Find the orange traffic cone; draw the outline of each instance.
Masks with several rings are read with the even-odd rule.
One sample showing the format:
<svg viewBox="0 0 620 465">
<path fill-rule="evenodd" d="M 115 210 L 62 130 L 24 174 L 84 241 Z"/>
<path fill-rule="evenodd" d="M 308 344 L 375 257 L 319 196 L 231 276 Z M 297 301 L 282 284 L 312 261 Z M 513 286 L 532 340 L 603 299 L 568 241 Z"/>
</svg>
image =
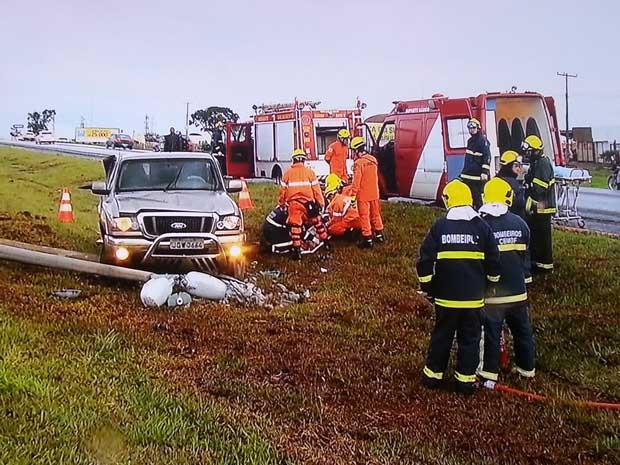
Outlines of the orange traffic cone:
<svg viewBox="0 0 620 465">
<path fill-rule="evenodd" d="M 73 223 L 74 221 L 74 214 L 72 208 L 69 189 L 67 188 L 63 188 L 58 215 L 58 222 Z"/>
<path fill-rule="evenodd" d="M 241 178 L 243 185 L 242 191 L 239 194 L 238 205 L 241 210 L 246 210 L 254 208 L 245 179 Z"/>
</svg>

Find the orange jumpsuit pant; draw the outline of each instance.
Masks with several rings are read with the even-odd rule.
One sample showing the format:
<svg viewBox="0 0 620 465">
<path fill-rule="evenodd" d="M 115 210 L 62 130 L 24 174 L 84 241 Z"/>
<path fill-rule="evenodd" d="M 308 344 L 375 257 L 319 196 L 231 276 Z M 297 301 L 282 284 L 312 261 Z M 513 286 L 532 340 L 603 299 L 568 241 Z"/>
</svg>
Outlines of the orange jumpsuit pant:
<svg viewBox="0 0 620 465">
<path fill-rule="evenodd" d="M 361 224 L 360 219 L 358 214 L 352 215 L 346 214 L 342 217 L 332 217 L 328 225 L 328 233 L 333 236 L 343 236 L 348 230 L 353 229 L 361 229 Z"/>
<path fill-rule="evenodd" d="M 383 231 L 384 227 L 381 216 L 381 209 L 380 200 L 375 200 L 369 201 L 357 200 L 357 206 L 360 217 L 361 227 L 363 237 L 372 237 L 373 231 L 378 232 Z"/>
<path fill-rule="evenodd" d="M 305 224 L 310 224 L 314 226 L 321 240 L 327 240 L 328 236 L 326 228 L 321 219 L 320 215 L 310 218 L 308 216 L 308 210 L 306 206 L 303 202 L 293 200 L 288 203 L 288 214 L 287 223 L 290 227 L 290 235 L 294 248 L 300 248 L 301 246 L 303 226 Z"/>
</svg>

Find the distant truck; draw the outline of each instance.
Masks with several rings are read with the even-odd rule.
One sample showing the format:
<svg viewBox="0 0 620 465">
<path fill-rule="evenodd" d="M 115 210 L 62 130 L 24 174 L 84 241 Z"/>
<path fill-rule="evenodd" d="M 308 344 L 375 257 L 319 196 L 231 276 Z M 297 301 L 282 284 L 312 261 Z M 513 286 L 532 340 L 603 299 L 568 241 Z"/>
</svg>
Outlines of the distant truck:
<svg viewBox="0 0 620 465">
<path fill-rule="evenodd" d="M 336 138 L 337 132 L 341 129 L 347 129 L 354 135 L 361 135 L 362 113 L 363 104 L 359 101 L 356 109 L 328 110 L 316 109 L 321 102 L 298 102 L 296 99 L 293 103 L 256 106 L 252 122 L 238 123 L 227 123 L 226 128 L 226 174 L 235 177 L 266 177 L 278 180 L 290 164 L 292 151 L 296 148 L 303 148 L 309 157 L 307 163 L 320 176 L 329 174 L 329 167 L 324 158 L 328 147 Z M 349 160 L 348 165 L 351 170 L 353 160 Z"/>
<path fill-rule="evenodd" d="M 110 128 L 88 127 L 80 127 L 75 129 L 75 141 L 79 143 L 98 144 L 105 144 L 110 138 L 114 134 L 123 132 L 118 128 Z"/>
<path fill-rule="evenodd" d="M 527 135 L 536 134 L 543 140 L 546 154 L 558 165 L 565 165 L 565 160 L 561 148 L 555 104 L 552 97 L 547 97 L 535 92 L 519 93 L 489 93 L 467 98 L 448 98 L 438 93 L 425 100 L 396 101 L 390 113 L 368 118 L 364 124 L 372 146 L 372 152 L 378 158 L 380 173 L 380 189 L 383 197 L 394 196 L 408 197 L 440 202 L 442 190 L 446 183 L 460 174 L 463 166 L 468 136 L 467 123 L 472 116 L 481 122 L 483 132 L 491 144 L 491 172 L 495 174 L 501 153 L 510 149 L 520 151 L 522 142 Z"/>
</svg>

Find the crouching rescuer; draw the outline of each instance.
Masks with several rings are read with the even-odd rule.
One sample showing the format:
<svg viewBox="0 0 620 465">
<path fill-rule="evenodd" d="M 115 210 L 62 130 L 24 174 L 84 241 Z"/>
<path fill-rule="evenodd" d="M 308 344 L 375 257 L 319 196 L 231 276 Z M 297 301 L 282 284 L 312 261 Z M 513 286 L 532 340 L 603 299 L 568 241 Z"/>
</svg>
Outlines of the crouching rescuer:
<svg viewBox="0 0 620 465">
<path fill-rule="evenodd" d="M 416 267 L 422 289 L 435 303 L 435 324 L 431 337 L 427 358 L 422 377 L 422 384 L 429 388 L 439 387 L 446 371 L 455 334 L 458 345 L 455 376 L 458 392 L 469 394 L 475 392 L 476 372 L 479 362 L 479 346 L 481 334 L 481 311 L 484 305 L 484 295 L 488 281 L 498 282 L 500 278 L 499 252 L 491 230 L 472 207 L 473 201 L 471 190 L 461 180 L 453 180 L 447 184 L 443 192 L 443 199 L 448 211 L 445 217 L 438 219 L 433 225 L 423 241 Z"/>
<path fill-rule="evenodd" d="M 530 231 L 524 220 L 508 210 L 513 202 L 514 193 L 511 186 L 505 181 L 499 178 L 494 178 L 485 185 L 483 195 L 485 203 L 479 210 L 484 219 L 491 228 L 500 253 L 501 278 L 498 282 L 490 284 L 486 291 L 485 306 L 483 313 L 484 335 L 484 361 L 482 370 L 478 372 L 484 387 L 493 388 L 498 379 L 500 359 L 500 348 L 502 328 L 505 320 L 513 336 L 516 361 L 516 372 L 523 377 L 533 377 L 535 373 L 535 347 L 528 306 L 526 284 L 531 282 L 529 253 L 528 248 Z"/>
<path fill-rule="evenodd" d="M 290 228 L 290 235 L 292 243 L 292 258 L 301 259 L 301 245 L 303 228 L 304 224 L 312 224 L 315 228 L 320 239 L 327 244 L 328 237 L 327 232 L 320 216 L 321 211 L 326 205 L 315 172 L 304 164 L 307 157 L 303 149 L 296 149 L 293 153 L 292 158 L 293 164 L 284 174 L 281 181 L 278 204 L 282 208 L 287 208 L 287 223 Z"/>
</svg>

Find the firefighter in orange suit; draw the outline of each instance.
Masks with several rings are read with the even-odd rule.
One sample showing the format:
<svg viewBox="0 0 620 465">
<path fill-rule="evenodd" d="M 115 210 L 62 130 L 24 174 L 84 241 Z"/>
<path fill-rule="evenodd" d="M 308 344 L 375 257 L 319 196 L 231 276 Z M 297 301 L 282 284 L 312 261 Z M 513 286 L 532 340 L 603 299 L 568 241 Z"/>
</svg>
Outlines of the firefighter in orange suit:
<svg viewBox="0 0 620 465">
<path fill-rule="evenodd" d="M 365 140 L 361 137 L 354 137 L 351 142 L 351 148 L 354 153 L 353 183 L 351 193 L 357 206 L 360 217 L 362 233 L 362 240 L 360 244 L 360 248 L 371 248 L 373 245 L 373 231 L 375 232 L 374 241 L 379 242 L 384 242 L 385 238 L 383 232 L 384 227 L 381 216 L 381 210 L 378 181 L 378 163 L 375 157 L 368 153 L 365 148 Z"/>
<path fill-rule="evenodd" d="M 301 259 L 301 251 L 302 229 L 305 223 L 314 225 L 320 239 L 326 243 L 328 238 L 326 229 L 319 214 L 324 207 L 325 203 L 316 175 L 312 169 L 304 164 L 307 156 L 303 149 L 296 149 L 293 153 L 292 157 L 293 165 L 284 173 L 281 182 L 278 205 L 288 210 L 287 223 L 290 228 L 290 233 L 292 244 L 292 258 Z"/>
<path fill-rule="evenodd" d="M 343 187 L 344 183 L 338 176 L 332 173 L 326 177 L 325 197 L 328 203 L 327 210 L 330 219 L 327 228 L 329 235 L 334 236 L 344 236 L 347 232 L 361 229 L 360 217 L 357 209 L 353 202 L 353 198 L 351 195 L 352 186 Z"/>
<path fill-rule="evenodd" d="M 325 157 L 325 161 L 330 165 L 330 173 L 336 175 L 346 183 L 348 183 L 349 177 L 346 164 L 346 161 L 348 157 L 348 140 L 350 137 L 350 132 L 346 129 L 340 129 L 338 132 L 336 141 L 329 145 Z"/>
</svg>

